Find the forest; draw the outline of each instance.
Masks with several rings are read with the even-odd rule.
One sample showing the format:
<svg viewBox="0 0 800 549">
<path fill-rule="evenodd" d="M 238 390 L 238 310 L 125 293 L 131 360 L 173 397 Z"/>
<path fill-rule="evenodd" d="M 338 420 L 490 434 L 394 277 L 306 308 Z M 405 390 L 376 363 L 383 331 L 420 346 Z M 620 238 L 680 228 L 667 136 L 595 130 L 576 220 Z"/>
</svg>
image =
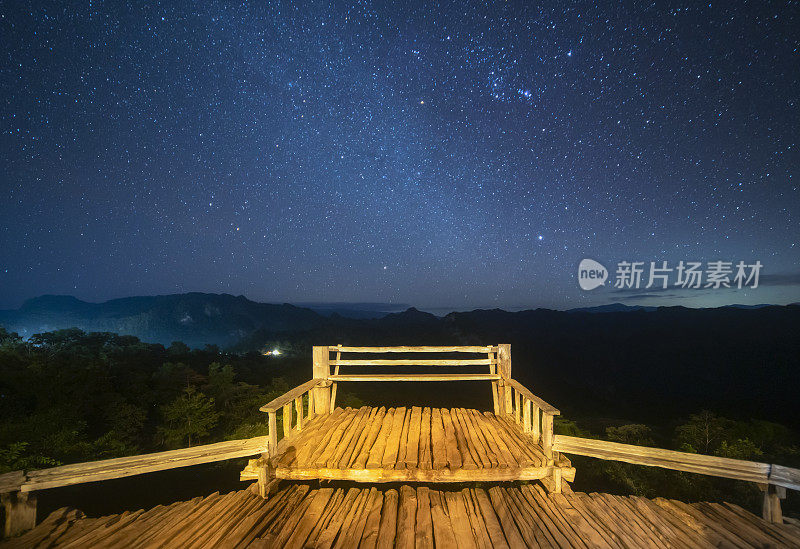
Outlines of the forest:
<svg viewBox="0 0 800 549">
<path fill-rule="evenodd" d="M 266 434 L 266 420 L 258 407 L 310 377 L 310 350 L 285 340 L 270 342 L 269 346 L 283 349 L 280 355 L 266 355 L 259 352 L 232 353 L 211 345 L 195 350 L 178 341 L 168 345 L 144 343 L 135 337 L 68 329 L 37 334 L 26 340 L 0 327 L 0 469 L 0 473 L 130 455 Z M 759 419 L 730 419 L 713 410 L 698 408 L 681 417 L 671 417 L 649 424 L 586 414 L 584 406 L 572 415 L 567 401 L 564 416 L 556 420 L 557 433 L 793 466 L 800 466 L 800 447 L 797 434 L 791 427 Z M 578 470 L 575 490 L 678 498 L 686 501 L 721 500 L 736 502 L 757 512 L 761 493 L 751 484 L 574 456 L 573 461 Z M 378 390 L 340 393 L 337 406 L 385 405 Z M 464 391 L 454 395 L 454 404 L 484 405 L 478 392 Z M 430 389 L 416 392 L 415 401 L 428 404 L 438 401 Z M 790 496 L 783 509 L 787 514 L 797 513 L 797 502 Z"/>
</svg>

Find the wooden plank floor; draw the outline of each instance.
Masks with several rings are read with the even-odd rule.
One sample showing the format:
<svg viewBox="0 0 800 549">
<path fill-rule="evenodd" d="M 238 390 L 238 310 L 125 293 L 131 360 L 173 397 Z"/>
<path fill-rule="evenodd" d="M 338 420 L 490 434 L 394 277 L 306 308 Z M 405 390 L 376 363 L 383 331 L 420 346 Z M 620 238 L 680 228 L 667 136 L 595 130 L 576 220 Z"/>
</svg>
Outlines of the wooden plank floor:
<svg viewBox="0 0 800 549">
<path fill-rule="evenodd" d="M 79 512 L 63 509 L 53 513 L 32 531 L 0 545 L 4 548 L 51 547 L 117 547 L 121 548 L 192 547 L 462 547 L 466 548 L 521 547 L 638 548 L 693 547 L 800 547 L 800 528 L 790 525 L 772 525 L 735 505 L 711 503 L 687 504 L 671 500 L 578 493 L 548 495 L 538 483 L 497 485 L 486 489 L 441 489 L 409 484 L 394 488 L 362 487 L 328 487 L 315 489 L 301 483 L 288 483 L 267 501 L 248 490 L 219 494 L 150 509 L 97 518 L 82 518 Z"/>
<path fill-rule="evenodd" d="M 320 478 L 366 482 L 395 482 L 490 481 L 539 479 L 549 474 L 546 458 L 541 448 L 510 419 L 501 419 L 493 414 L 469 409 L 411 408 L 383 408 L 363 407 L 359 409 L 337 409 L 331 414 L 314 418 L 290 440 L 278 459 L 275 473 L 278 478 L 299 480 Z"/>
</svg>

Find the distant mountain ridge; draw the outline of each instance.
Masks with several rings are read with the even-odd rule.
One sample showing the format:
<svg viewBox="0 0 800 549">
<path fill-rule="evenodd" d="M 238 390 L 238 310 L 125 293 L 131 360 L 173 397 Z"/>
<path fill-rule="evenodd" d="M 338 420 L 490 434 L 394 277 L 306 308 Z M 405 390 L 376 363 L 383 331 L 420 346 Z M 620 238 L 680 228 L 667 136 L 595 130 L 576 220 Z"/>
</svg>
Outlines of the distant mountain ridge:
<svg viewBox="0 0 800 549">
<path fill-rule="evenodd" d="M 100 303 L 85 302 L 72 296 L 46 295 L 27 300 L 18 310 L 0 310 L 0 325 L 25 337 L 41 332 L 74 327 L 89 331 L 105 331 L 137 336 L 144 341 L 166 344 L 178 340 L 196 348 L 207 344 L 230 345 L 259 329 L 274 332 L 297 332 L 317 327 L 325 321 L 324 317 L 311 310 L 288 304 L 271 304 L 254 302 L 244 297 L 224 294 L 186 293 L 155 296 L 143 296 L 115 299 Z"/>
</svg>

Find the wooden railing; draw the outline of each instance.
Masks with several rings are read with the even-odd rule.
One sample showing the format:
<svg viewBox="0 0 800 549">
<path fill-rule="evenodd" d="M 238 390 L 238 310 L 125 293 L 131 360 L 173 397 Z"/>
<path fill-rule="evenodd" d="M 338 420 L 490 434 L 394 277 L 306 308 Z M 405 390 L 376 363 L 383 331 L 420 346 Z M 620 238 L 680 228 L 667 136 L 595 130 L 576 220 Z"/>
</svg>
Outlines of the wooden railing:
<svg viewBox="0 0 800 549">
<path fill-rule="evenodd" d="M 32 492 L 40 490 L 125 477 L 176 468 L 257 455 L 266 452 L 269 444 L 267 436 L 236 440 L 169 451 L 67 465 L 32 471 L 16 471 L 0 475 L 0 498 L 5 509 L 4 536 L 9 537 L 34 527 L 36 520 L 36 498 Z"/>
<path fill-rule="evenodd" d="M 277 412 L 281 411 L 283 438 L 287 438 L 294 432 L 300 432 L 305 422 L 316 414 L 328 413 L 328 407 L 327 400 L 322 392 L 326 391 L 326 385 L 330 384 L 322 379 L 313 379 L 290 390 L 261 407 L 259 410 L 268 414 L 268 436 L 269 444 L 268 454 L 271 458 L 278 452 L 278 445 Z M 307 402 L 307 412 L 304 412 L 304 401 Z M 294 409 L 294 423 L 293 420 L 293 407 Z"/>
<path fill-rule="evenodd" d="M 767 520 L 778 523 L 782 522 L 780 499 L 785 498 L 785 489 L 800 490 L 800 470 L 777 465 L 734 459 L 617 443 L 594 439 L 581 438 L 563 435 L 554 435 L 553 449 L 560 452 L 628 463 L 727 478 L 756 483 L 764 490 L 763 516 Z"/>
<path fill-rule="evenodd" d="M 268 413 L 270 456 L 275 456 L 278 448 L 277 414 L 281 412 L 284 438 L 302 430 L 303 422 L 307 420 L 303 415 L 303 399 L 307 394 L 308 406 L 308 417 L 333 412 L 339 382 L 388 382 L 491 381 L 494 412 L 498 415 L 509 414 L 538 443 L 540 439 L 547 458 L 552 460 L 553 417 L 560 414 L 559 410 L 538 397 L 517 381 L 511 378 L 511 346 L 507 344 L 485 346 L 419 346 L 365 347 L 337 345 L 313 347 L 313 379 L 291 390 L 261 407 L 261 411 Z M 475 367 L 488 366 L 488 373 L 462 373 L 388 374 L 371 373 L 341 374 L 340 367 L 387 367 L 391 366 Z M 486 354 L 486 358 L 342 358 L 343 354 L 395 355 L 400 354 L 436 354 L 453 353 Z M 292 422 L 292 407 L 296 421 Z"/>
</svg>

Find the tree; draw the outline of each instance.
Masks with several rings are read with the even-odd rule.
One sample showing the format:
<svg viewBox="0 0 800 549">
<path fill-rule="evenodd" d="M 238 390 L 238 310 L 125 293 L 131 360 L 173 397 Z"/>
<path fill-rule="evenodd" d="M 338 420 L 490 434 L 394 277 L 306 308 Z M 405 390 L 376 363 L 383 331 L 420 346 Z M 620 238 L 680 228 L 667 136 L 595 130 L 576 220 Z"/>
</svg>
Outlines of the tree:
<svg viewBox="0 0 800 549">
<path fill-rule="evenodd" d="M 654 443 L 651 437 L 652 431 L 647 425 L 641 424 L 628 424 L 617 427 L 608 427 L 606 430 L 606 436 L 608 440 L 621 443 L 642 446 L 652 446 Z"/>
<path fill-rule="evenodd" d="M 162 407 L 162 412 L 167 425 L 159 427 L 159 432 L 168 446 L 182 446 L 185 441 L 189 447 L 200 438 L 209 434 L 210 430 L 217 424 L 219 415 L 214 408 L 214 399 L 196 390 L 192 385 L 185 389 L 183 394 L 175 399 L 172 403 Z"/>
<path fill-rule="evenodd" d="M 677 439 L 680 450 L 694 453 L 713 454 L 724 438 L 729 422 L 730 421 L 704 409 L 698 414 L 690 415 L 689 422 L 676 428 Z"/>
</svg>

